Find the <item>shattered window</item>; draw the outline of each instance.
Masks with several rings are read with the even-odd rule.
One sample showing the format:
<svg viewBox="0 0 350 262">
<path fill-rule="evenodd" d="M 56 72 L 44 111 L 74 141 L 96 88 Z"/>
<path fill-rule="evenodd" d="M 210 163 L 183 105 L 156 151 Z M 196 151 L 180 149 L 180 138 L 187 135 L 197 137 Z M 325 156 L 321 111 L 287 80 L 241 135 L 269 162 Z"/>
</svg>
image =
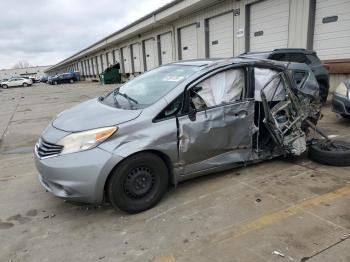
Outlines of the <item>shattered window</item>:
<svg viewBox="0 0 350 262">
<path fill-rule="evenodd" d="M 240 100 L 242 96 L 245 84 L 245 72 L 241 69 L 233 69 L 235 70 L 230 70 L 219 73 L 211 77 L 196 85 L 191 91 L 192 102 L 195 108 L 199 110 L 220 105 L 234 102 Z"/>
<path fill-rule="evenodd" d="M 255 84 L 255 94 L 254 96 L 256 101 L 262 101 L 261 98 L 261 91 L 264 87 L 264 92 L 266 96 L 267 101 L 281 101 L 285 99 L 286 95 L 284 86 L 284 82 L 282 78 L 277 76 L 279 72 L 270 69 L 260 68 L 254 68 Z"/>
<path fill-rule="evenodd" d="M 304 84 L 308 76 L 308 72 L 304 71 L 294 71 L 292 72 L 293 80 L 296 84 L 298 88 L 301 88 Z"/>
</svg>

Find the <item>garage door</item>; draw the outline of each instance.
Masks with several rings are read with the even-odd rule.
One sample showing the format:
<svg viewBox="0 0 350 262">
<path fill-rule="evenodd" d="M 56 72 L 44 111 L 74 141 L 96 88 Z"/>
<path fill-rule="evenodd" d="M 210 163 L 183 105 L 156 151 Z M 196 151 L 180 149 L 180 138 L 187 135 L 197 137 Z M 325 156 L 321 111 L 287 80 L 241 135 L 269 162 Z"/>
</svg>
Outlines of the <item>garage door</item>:
<svg viewBox="0 0 350 262">
<path fill-rule="evenodd" d="M 278 48 L 284 48 L 288 47 L 288 33 L 289 11 L 289 0 L 267 0 L 251 5 L 250 10 L 250 51 L 265 51 L 272 50 Z"/>
<path fill-rule="evenodd" d="M 108 63 L 106 64 L 110 65 L 108 64 L 113 65 L 114 64 L 113 55 L 112 51 L 111 51 L 107 53 Z"/>
<path fill-rule="evenodd" d="M 133 60 L 134 72 L 141 72 L 141 51 L 140 44 L 138 43 L 134 44 L 133 43 L 132 48 Z"/>
<path fill-rule="evenodd" d="M 197 58 L 198 51 L 197 48 L 198 44 L 197 35 L 197 28 L 195 24 L 180 29 L 180 56 L 182 60 L 195 59 Z"/>
<path fill-rule="evenodd" d="M 92 58 L 94 57 L 90 58 L 90 62 L 92 69 L 92 75 L 96 75 L 95 64 L 94 66 L 95 62 L 94 64 L 94 58 Z"/>
<path fill-rule="evenodd" d="M 92 66 L 91 59 L 89 59 L 87 60 L 89 69 L 89 75 L 92 76 L 93 74 L 93 70 Z"/>
<path fill-rule="evenodd" d="M 99 75 L 102 71 L 101 70 L 101 66 L 99 56 L 96 56 L 95 59 L 96 69 L 96 71 Z"/>
<path fill-rule="evenodd" d="M 100 56 L 101 70 L 104 71 L 106 69 L 107 65 L 106 56 L 105 54 L 101 54 Z"/>
<path fill-rule="evenodd" d="M 114 53 L 114 62 L 116 63 L 120 63 L 120 57 L 119 50 L 115 50 L 113 51 Z"/>
<path fill-rule="evenodd" d="M 165 34 L 160 35 L 160 48 L 161 60 L 161 64 L 167 64 L 173 62 L 173 50 L 172 33 L 170 32 Z"/>
<path fill-rule="evenodd" d="M 125 47 L 123 48 L 122 49 L 123 63 L 124 69 L 124 73 L 131 73 L 131 63 L 130 59 L 131 59 L 130 49 L 129 47 Z"/>
<path fill-rule="evenodd" d="M 209 19 L 208 22 L 209 32 L 208 41 L 209 53 L 209 57 L 213 58 L 224 57 L 232 57 L 234 52 L 233 45 L 233 37 L 234 39 L 233 30 L 233 13 L 230 13 L 222 15 Z"/>
<path fill-rule="evenodd" d="M 350 1 L 346 0 L 317 0 L 316 5 L 314 40 L 313 48 L 322 60 L 328 60 L 350 58 Z"/>
<path fill-rule="evenodd" d="M 146 66 L 145 71 L 149 70 L 155 67 L 156 66 L 156 62 L 155 41 L 153 38 L 144 41 L 144 54 L 145 68 Z"/>
</svg>

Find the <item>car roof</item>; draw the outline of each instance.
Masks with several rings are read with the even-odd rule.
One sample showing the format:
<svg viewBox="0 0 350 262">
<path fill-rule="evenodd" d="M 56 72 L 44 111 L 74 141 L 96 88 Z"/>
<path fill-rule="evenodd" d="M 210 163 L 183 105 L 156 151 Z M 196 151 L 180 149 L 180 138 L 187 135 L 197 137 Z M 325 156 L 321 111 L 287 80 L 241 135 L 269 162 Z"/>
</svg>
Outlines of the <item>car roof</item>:
<svg viewBox="0 0 350 262">
<path fill-rule="evenodd" d="M 270 60 L 266 58 L 248 57 L 243 56 L 243 57 L 221 58 L 212 59 L 190 60 L 186 60 L 178 62 L 176 62 L 168 64 L 169 65 L 181 65 L 196 66 L 206 68 L 206 67 L 210 67 L 223 66 L 233 64 L 246 64 L 250 63 L 251 64 L 280 66 L 281 67 L 287 68 L 287 67 L 289 63 L 284 61 L 280 61 Z"/>
<path fill-rule="evenodd" d="M 268 57 L 267 56 L 273 53 L 296 53 L 311 54 L 315 54 L 315 51 L 301 48 L 278 48 L 280 49 L 276 49 L 269 51 L 264 51 L 248 52 L 244 53 L 238 56 L 249 56 L 251 55 L 264 56 Z"/>
</svg>

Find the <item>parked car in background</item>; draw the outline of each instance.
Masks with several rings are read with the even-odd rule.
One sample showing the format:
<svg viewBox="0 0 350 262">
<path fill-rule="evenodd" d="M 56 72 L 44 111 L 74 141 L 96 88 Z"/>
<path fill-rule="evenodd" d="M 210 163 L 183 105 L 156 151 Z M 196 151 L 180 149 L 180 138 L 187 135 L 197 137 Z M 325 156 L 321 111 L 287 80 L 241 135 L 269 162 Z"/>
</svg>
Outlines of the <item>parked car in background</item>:
<svg viewBox="0 0 350 262">
<path fill-rule="evenodd" d="M 2 87 L 2 82 L 8 81 L 8 79 L 3 79 L 1 80 L 0 81 L 0 87 Z"/>
<path fill-rule="evenodd" d="M 320 98 L 323 105 L 327 100 L 329 89 L 329 74 L 327 68 L 322 63 L 315 52 L 311 50 L 302 49 L 286 48 L 281 49 L 276 49 L 272 51 L 260 52 L 250 52 L 242 54 L 239 57 L 257 58 L 291 62 L 304 63 L 308 65 L 314 74 L 319 85 Z"/>
<path fill-rule="evenodd" d="M 64 74 L 59 74 L 55 76 L 51 77 L 49 77 L 48 82 L 50 84 L 55 85 L 65 83 L 73 83 L 77 81 L 78 81 L 77 75 L 74 73 L 62 73 Z"/>
<path fill-rule="evenodd" d="M 48 81 L 48 76 L 41 76 L 40 78 L 40 82 L 45 83 Z"/>
<path fill-rule="evenodd" d="M 1 87 L 5 89 L 9 87 L 17 87 L 22 86 L 24 87 L 31 86 L 33 82 L 31 81 L 33 80 L 29 79 L 18 77 L 13 77 L 8 80 L 1 83 Z"/>
<path fill-rule="evenodd" d="M 341 115 L 342 117 L 350 119 L 350 79 L 339 84 L 337 88 L 335 89 L 332 100 L 332 111 Z"/>
</svg>

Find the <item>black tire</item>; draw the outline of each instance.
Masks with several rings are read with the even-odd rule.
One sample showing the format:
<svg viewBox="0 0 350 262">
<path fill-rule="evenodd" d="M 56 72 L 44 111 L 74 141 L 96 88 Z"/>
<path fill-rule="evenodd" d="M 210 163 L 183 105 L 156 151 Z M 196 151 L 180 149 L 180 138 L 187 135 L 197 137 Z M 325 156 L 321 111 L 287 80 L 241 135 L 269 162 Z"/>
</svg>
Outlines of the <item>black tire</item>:
<svg viewBox="0 0 350 262">
<path fill-rule="evenodd" d="M 75 82 L 73 81 L 75 80 L 71 79 L 69 81 L 71 84 Z"/>
<path fill-rule="evenodd" d="M 342 117 L 346 119 L 350 119 L 350 115 L 342 114 L 341 115 Z"/>
<path fill-rule="evenodd" d="M 56 85 L 59 83 L 56 81 L 54 81 L 53 84 Z"/>
<path fill-rule="evenodd" d="M 1 88 L 7 89 L 9 87 L 5 84 L 1 86 L 3 87 Z"/>
<path fill-rule="evenodd" d="M 313 144 L 309 147 L 309 158 L 314 161 L 325 165 L 338 166 L 350 166 L 350 143 L 343 141 L 333 141 L 329 142 L 321 141 Z"/>
<path fill-rule="evenodd" d="M 138 213 L 151 208 L 159 202 L 167 190 L 168 184 L 168 171 L 167 167 L 162 159 L 156 155 L 151 153 L 138 153 L 126 159 L 112 171 L 112 176 L 107 186 L 107 191 L 110 202 L 115 207 L 129 213 Z"/>
<path fill-rule="evenodd" d="M 27 83 L 23 83 L 23 87 L 28 87 L 28 84 Z"/>
</svg>

